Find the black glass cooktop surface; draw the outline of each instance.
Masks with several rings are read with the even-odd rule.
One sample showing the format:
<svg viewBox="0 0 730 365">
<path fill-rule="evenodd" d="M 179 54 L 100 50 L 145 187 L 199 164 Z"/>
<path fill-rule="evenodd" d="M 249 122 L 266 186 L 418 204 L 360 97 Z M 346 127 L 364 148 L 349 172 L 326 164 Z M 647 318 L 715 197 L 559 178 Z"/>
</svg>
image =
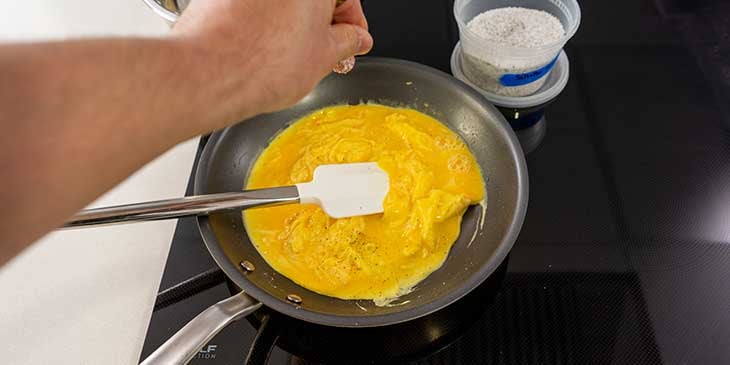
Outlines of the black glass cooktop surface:
<svg viewBox="0 0 730 365">
<path fill-rule="evenodd" d="M 547 132 L 541 144 L 527 157 L 530 180 L 530 201 L 525 225 L 507 261 L 491 279 L 460 302 L 419 322 L 385 331 L 340 334 L 279 319 L 279 345 L 271 354 L 268 364 L 351 363 L 474 364 L 622 364 L 626 363 L 709 364 L 730 363 L 730 3 L 721 1 L 621 0 L 581 2 L 582 25 L 565 49 L 570 61 L 570 82 L 546 113 Z M 206 250 L 193 220 L 185 219 L 179 221 L 162 282 L 161 291 L 203 272 L 196 280 L 160 297 L 146 337 L 142 359 L 204 308 L 232 294 Z M 369 1 L 364 4 L 376 42 L 373 54 L 416 61 L 449 72 L 449 58 L 458 38 L 450 1 Z M 199 352 L 192 364 L 242 364 L 261 320 L 254 317 L 229 325 Z"/>
</svg>

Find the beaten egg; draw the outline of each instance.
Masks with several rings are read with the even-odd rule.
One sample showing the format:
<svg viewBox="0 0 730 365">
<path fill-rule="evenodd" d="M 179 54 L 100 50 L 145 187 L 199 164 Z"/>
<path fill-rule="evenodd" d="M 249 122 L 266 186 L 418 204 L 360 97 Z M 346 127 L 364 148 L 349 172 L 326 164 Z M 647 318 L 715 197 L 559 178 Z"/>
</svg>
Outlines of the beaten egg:
<svg viewBox="0 0 730 365">
<path fill-rule="evenodd" d="M 245 210 L 243 216 L 247 233 L 258 251 L 271 267 L 304 288 L 325 295 L 343 299 L 371 299 L 380 303 L 408 292 L 416 284 L 442 265 L 459 234 L 462 216 L 469 205 L 479 203 L 484 199 L 485 189 L 480 169 L 473 155 L 459 137 L 437 120 L 415 110 L 370 104 L 352 106 L 336 106 L 323 109 L 298 120 L 280 134 L 264 149 L 251 170 L 245 188 L 250 189 L 289 185 L 311 181 L 315 167 L 325 164 L 375 162 L 390 175 L 390 188 L 384 202 L 384 214 L 338 219 L 330 218 L 316 205 L 289 205 Z"/>
</svg>

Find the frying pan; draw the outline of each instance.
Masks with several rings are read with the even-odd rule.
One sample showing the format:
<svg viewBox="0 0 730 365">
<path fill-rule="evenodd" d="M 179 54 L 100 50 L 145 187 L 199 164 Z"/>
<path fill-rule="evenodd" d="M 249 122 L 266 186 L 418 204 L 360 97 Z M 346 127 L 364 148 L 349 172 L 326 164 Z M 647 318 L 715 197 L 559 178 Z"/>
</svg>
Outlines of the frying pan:
<svg viewBox="0 0 730 365">
<path fill-rule="evenodd" d="M 399 107 L 410 107 L 435 117 L 460 136 L 470 149 L 481 167 L 486 187 L 486 209 L 476 206 L 469 207 L 464 216 L 460 234 L 443 266 L 417 285 L 414 290 L 388 306 L 378 307 L 371 301 L 343 300 L 317 294 L 302 287 L 274 271 L 258 253 L 246 234 L 240 211 L 235 211 L 197 217 L 199 228 L 210 254 L 233 283 L 241 288 L 242 292 L 211 306 L 185 326 L 145 360 L 144 364 L 161 364 L 184 363 L 194 356 L 201 347 L 229 323 L 252 313 L 263 305 L 286 316 L 320 325 L 340 327 L 372 327 L 392 325 L 424 316 L 445 307 L 467 294 L 494 272 L 509 252 L 519 232 L 526 212 L 528 193 L 528 179 L 523 153 L 512 130 L 498 111 L 477 93 L 464 84 L 443 72 L 413 62 L 381 58 L 362 58 L 353 72 L 346 75 L 333 74 L 324 79 L 312 92 L 291 109 L 259 116 L 212 134 L 198 162 L 194 183 L 194 193 L 198 195 L 242 190 L 251 167 L 259 154 L 276 135 L 294 121 L 314 111 L 328 106 L 372 102 Z"/>
</svg>

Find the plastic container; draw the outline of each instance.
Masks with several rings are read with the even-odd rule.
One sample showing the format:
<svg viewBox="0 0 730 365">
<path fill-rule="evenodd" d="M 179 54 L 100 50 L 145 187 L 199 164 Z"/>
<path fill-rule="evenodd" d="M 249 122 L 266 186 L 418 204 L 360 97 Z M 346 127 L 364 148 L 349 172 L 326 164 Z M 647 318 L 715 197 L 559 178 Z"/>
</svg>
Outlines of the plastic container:
<svg viewBox="0 0 730 365">
<path fill-rule="evenodd" d="M 539 145 L 546 132 L 545 108 L 563 91 L 569 79 L 569 61 L 565 52 L 560 52 L 552 71 L 544 79 L 539 89 L 530 96 L 504 96 L 481 88 L 466 77 L 463 69 L 465 63 L 462 52 L 461 43 L 457 43 L 451 57 L 451 68 L 453 76 L 476 90 L 490 102 L 496 106 L 510 124 L 518 137 L 525 153 L 529 153 Z"/>
<path fill-rule="evenodd" d="M 504 96 L 523 96 L 533 94 L 545 83 L 547 76 L 556 63 L 558 55 L 565 44 L 577 31 L 581 15 L 578 3 L 574 0 L 456 0 L 454 7 L 454 13 L 460 32 L 460 38 L 464 53 L 463 72 L 469 80 L 481 89 Z M 565 30 L 564 36 L 555 42 L 536 48 L 522 48 L 509 46 L 484 39 L 468 29 L 467 24 L 476 16 L 486 11 L 505 7 L 522 7 L 546 11 L 559 19 Z"/>
</svg>

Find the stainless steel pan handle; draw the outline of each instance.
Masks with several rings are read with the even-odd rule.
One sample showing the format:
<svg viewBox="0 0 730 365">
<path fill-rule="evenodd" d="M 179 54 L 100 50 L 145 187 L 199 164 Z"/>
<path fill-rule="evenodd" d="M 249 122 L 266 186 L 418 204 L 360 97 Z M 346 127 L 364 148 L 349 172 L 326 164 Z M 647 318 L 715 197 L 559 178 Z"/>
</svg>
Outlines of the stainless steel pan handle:
<svg viewBox="0 0 730 365">
<path fill-rule="evenodd" d="M 213 212 L 238 209 L 244 209 L 267 205 L 273 205 L 294 203 L 299 201 L 298 189 L 294 186 L 235 192 L 196 196 L 150 202 L 87 210 L 81 211 L 64 224 L 64 228 L 71 228 L 143 221 L 159 220 L 209 214 Z"/>
<path fill-rule="evenodd" d="M 219 302 L 208 308 L 193 319 L 144 360 L 140 365 L 148 365 L 159 364 L 163 365 L 174 364 L 186 364 L 194 357 L 196 353 L 218 333 L 229 324 L 250 314 L 261 307 L 261 304 L 244 292 Z"/>
</svg>

